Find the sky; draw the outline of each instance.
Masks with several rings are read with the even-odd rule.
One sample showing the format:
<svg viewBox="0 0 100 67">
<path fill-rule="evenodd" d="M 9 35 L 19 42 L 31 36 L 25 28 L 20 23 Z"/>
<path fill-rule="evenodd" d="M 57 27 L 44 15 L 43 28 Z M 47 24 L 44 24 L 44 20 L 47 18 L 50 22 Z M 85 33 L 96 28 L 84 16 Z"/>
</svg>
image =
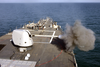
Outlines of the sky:
<svg viewBox="0 0 100 67">
<path fill-rule="evenodd" d="M 43 3 L 47 2 L 50 3 L 51 1 L 51 3 L 55 2 L 60 3 L 58 2 L 68 3 L 72 3 L 77 2 L 75 3 L 79 2 L 78 3 L 82 2 L 83 4 L 83 2 L 88 3 L 88 2 L 92 3 L 90 2 L 95 3 L 95 2 L 98 3 L 99 2 L 100 4 L 100 0 L 0 0 L 0 3 L 40 3 L 45 2 Z"/>
</svg>

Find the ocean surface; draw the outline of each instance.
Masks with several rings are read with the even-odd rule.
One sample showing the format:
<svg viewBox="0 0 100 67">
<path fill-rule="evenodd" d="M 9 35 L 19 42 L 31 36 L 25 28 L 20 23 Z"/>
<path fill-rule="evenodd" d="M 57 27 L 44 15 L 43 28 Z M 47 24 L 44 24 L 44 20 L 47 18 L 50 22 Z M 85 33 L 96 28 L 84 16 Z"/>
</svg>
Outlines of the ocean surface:
<svg viewBox="0 0 100 67">
<path fill-rule="evenodd" d="M 67 23 L 71 25 L 73 25 L 76 19 L 77 20 L 81 20 L 82 24 L 86 27 L 94 31 L 95 32 L 96 40 L 95 45 L 95 49 L 87 52 L 81 51 L 79 49 L 75 48 L 74 51 L 76 58 L 78 66 L 79 67 L 100 67 L 100 3 L 23 3 L 25 4 L 19 3 L 0 3 L 0 36 L 1 36 L 9 32 L 10 28 L 11 30 L 11 31 L 17 28 L 19 28 L 28 23 L 28 21 L 34 21 L 35 23 L 39 22 L 37 21 L 43 18 L 49 17 L 51 18 L 55 21 L 57 21 L 60 26 L 61 24 L 61 26 L 64 31 L 65 27 L 66 23 Z"/>
</svg>

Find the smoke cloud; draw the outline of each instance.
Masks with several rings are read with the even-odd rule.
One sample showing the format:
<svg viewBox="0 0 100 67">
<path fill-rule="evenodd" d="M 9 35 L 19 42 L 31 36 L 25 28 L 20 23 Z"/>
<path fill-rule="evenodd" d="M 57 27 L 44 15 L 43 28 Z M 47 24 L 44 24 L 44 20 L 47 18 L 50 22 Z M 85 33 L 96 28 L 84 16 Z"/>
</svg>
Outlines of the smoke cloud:
<svg viewBox="0 0 100 67">
<path fill-rule="evenodd" d="M 95 43 L 95 39 L 94 32 L 92 30 L 88 29 L 82 25 L 80 21 L 76 21 L 74 25 L 73 26 L 69 26 L 71 25 L 66 24 L 66 28 L 65 33 L 61 36 L 61 40 L 62 39 L 65 41 L 66 45 L 66 51 L 71 51 L 77 46 L 80 50 L 85 51 L 93 50 L 94 48 Z"/>
</svg>

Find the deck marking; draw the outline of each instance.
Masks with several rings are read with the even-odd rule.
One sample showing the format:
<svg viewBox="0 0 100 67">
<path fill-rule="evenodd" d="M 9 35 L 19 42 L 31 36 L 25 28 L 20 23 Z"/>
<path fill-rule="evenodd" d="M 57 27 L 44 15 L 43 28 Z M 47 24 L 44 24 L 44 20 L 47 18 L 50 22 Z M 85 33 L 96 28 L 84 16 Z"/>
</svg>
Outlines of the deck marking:
<svg viewBox="0 0 100 67">
<path fill-rule="evenodd" d="M 43 43 L 47 44 L 51 43 L 54 37 L 58 37 L 59 36 L 54 36 L 56 32 L 57 31 L 53 31 L 53 34 L 51 35 L 34 35 L 37 37 L 51 37 L 50 41 L 48 42 L 33 42 L 36 43 Z"/>
<path fill-rule="evenodd" d="M 49 43 L 51 43 L 55 34 L 55 31 L 54 31 L 50 41 Z"/>
<path fill-rule="evenodd" d="M 53 35 L 35 35 L 35 37 L 53 37 L 51 36 Z M 57 36 L 53 36 L 54 37 L 59 37 Z"/>
<path fill-rule="evenodd" d="M 61 50 L 61 51 L 57 56 L 50 60 L 41 64 L 36 65 L 36 66 L 40 66 L 48 63 L 56 59 L 56 58 L 60 56 L 63 50 Z"/>
</svg>

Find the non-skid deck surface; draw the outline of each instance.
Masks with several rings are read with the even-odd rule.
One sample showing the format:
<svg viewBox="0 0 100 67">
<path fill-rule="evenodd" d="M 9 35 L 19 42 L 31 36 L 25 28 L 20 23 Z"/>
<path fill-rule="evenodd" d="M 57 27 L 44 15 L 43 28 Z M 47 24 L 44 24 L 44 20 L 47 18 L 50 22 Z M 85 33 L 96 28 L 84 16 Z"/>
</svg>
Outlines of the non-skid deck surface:
<svg viewBox="0 0 100 67">
<path fill-rule="evenodd" d="M 24 59 L 28 52 L 29 54 L 30 52 L 30 56 L 31 55 L 28 61 L 35 61 L 37 62 L 35 67 L 75 67 L 75 65 L 74 56 L 63 51 L 62 49 L 66 49 L 64 48 L 64 44 L 61 42 L 60 41 L 58 38 L 53 38 L 51 43 L 50 44 L 51 37 L 33 37 L 34 44 L 33 45 L 32 49 L 26 52 L 22 53 L 20 53 L 16 47 L 12 45 L 12 42 L 11 44 L 10 40 L 12 36 L 11 34 L 7 35 L 9 34 L 5 35 L 1 37 L 0 38 L 0 46 L 1 44 L 4 45 L 2 44 L 6 45 L 1 49 L 3 50 L 0 50 L 0 58 L 4 59 L 19 60 L 24 60 Z M 35 30 L 31 31 L 33 30 L 30 31 L 32 35 L 38 34 L 39 36 L 39 34 L 41 35 L 51 35 L 52 37 L 53 33 L 54 32 L 50 32 L 43 30 L 45 31 L 41 34 L 40 34 L 42 32 L 38 31 L 33 31 Z M 56 31 L 54 36 L 57 36 L 61 34 L 61 31 L 60 30 L 50 29 L 48 30 L 51 31 Z M 46 42 L 48 43 L 43 43 Z M 38 43 L 39 42 L 41 43 Z"/>
</svg>

